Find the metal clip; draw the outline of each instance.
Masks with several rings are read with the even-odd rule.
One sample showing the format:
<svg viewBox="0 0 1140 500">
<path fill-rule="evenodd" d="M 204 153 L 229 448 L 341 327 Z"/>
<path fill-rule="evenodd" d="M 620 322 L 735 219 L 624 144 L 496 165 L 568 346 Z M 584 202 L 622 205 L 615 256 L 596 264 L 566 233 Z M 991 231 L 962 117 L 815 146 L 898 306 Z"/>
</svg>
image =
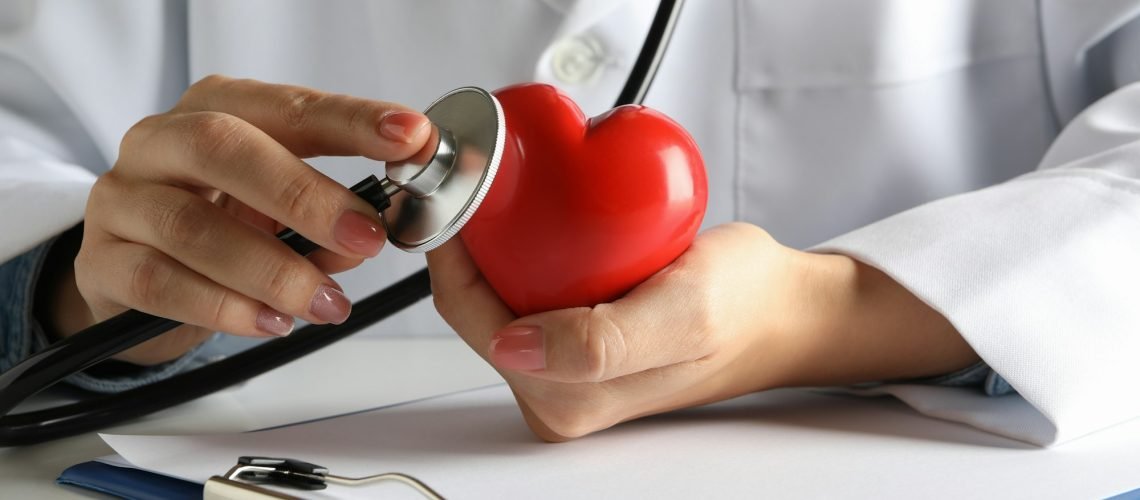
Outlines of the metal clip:
<svg viewBox="0 0 1140 500">
<path fill-rule="evenodd" d="M 443 497 L 418 479 L 402 473 L 386 473 L 357 478 L 351 478 L 330 474 L 327 468 L 295 459 L 245 456 L 238 458 L 238 463 L 223 476 L 213 476 L 207 481 L 204 491 L 204 500 L 289 499 L 300 499 L 258 486 L 267 485 L 310 491 L 325 489 L 329 483 L 350 486 L 355 486 L 384 481 L 394 481 L 402 483 L 414 489 L 429 500 L 442 500 Z"/>
</svg>

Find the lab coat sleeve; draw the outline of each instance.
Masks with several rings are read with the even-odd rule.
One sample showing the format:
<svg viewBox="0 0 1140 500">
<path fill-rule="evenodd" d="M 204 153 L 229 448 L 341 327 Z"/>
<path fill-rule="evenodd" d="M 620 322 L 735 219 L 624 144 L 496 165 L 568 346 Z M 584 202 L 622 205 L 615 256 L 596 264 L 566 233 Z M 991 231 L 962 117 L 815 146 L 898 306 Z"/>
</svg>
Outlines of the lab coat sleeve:
<svg viewBox="0 0 1140 500">
<path fill-rule="evenodd" d="M 875 390 L 896 396 L 927 415 L 958 421 L 1013 438 L 1041 445 L 1060 443 L 1140 416 L 1140 398 L 1134 397 L 1140 374 L 1135 368 L 1140 360 L 1140 276 L 1140 83 L 1116 91 L 1078 115 L 1057 138 L 1036 171 L 995 186 L 929 203 L 841 236 L 812 250 L 846 254 L 882 270 L 946 317 L 978 354 L 1019 393 L 990 399 L 976 390 L 914 385 L 886 385 Z"/>
<path fill-rule="evenodd" d="M 48 250 L 55 236 L 75 225 L 82 219 L 87 196 L 95 176 L 86 169 L 63 161 L 13 134 L 0 135 L 0 227 L 4 234 L 0 239 L 0 301 L 3 314 L 0 323 L 0 371 L 6 370 L 35 351 L 46 346 L 49 340 L 32 312 L 36 284 Z M 67 378 L 68 383 L 89 390 L 101 392 L 116 392 L 168 377 L 200 363 L 197 350 L 165 365 L 134 370 L 128 374 L 104 377 L 83 373 Z M 8 117 L 5 128 L 12 130 L 13 119 Z"/>
<path fill-rule="evenodd" d="M 94 174 L 81 167 L 58 160 L 29 143 L 14 136 L 0 134 L 0 226 L 4 233 L 0 240 L 0 262 L 6 261 L 26 252 L 78 223 L 82 218 L 88 193 L 95 178 Z"/>
</svg>

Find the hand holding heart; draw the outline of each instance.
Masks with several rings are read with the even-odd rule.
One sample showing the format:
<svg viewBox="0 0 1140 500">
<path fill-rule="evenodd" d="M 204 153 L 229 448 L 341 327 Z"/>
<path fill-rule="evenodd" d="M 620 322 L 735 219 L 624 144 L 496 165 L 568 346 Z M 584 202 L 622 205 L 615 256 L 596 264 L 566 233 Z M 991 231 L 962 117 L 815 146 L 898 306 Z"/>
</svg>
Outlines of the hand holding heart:
<svg viewBox="0 0 1140 500">
<path fill-rule="evenodd" d="M 428 254 L 435 304 L 445 319 L 474 349 L 500 371 L 514 391 L 527 422 L 540 437 L 553 441 L 581 436 L 633 418 L 739 395 L 768 387 L 786 360 L 776 359 L 777 351 L 764 346 L 780 336 L 765 329 L 778 326 L 794 300 L 785 293 L 800 268 L 791 262 L 798 254 L 775 243 L 760 229 L 744 224 L 729 224 L 702 233 L 682 256 L 620 299 L 592 307 L 573 307 L 517 318 L 480 273 L 460 241 L 454 240 Z"/>
<path fill-rule="evenodd" d="M 442 316 L 475 351 L 497 368 L 511 386 L 528 425 L 544 440 L 558 441 L 581 436 L 628 420 L 780 386 L 839 384 L 941 374 L 976 363 L 977 357 L 945 319 L 887 276 L 846 256 L 807 254 L 780 245 L 758 227 L 737 223 L 716 227 L 694 238 L 705 204 L 704 174 L 691 139 L 668 119 L 640 108 L 624 108 L 587 122 L 572 103 L 547 86 L 521 86 L 499 91 L 509 130 L 502 168 L 484 204 L 461 235 L 427 255 L 435 303 Z"/>
</svg>

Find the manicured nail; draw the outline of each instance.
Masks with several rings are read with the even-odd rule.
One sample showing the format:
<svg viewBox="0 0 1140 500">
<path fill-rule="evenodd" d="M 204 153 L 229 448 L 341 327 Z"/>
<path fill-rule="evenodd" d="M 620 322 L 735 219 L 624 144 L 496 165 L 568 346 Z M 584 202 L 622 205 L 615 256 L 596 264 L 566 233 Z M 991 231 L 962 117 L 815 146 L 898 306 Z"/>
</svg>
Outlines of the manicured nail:
<svg viewBox="0 0 1140 500">
<path fill-rule="evenodd" d="M 428 124 L 429 120 L 421 113 L 400 111 L 387 114 L 381 120 L 379 126 L 380 135 L 390 140 L 405 143 L 411 143 Z"/>
<path fill-rule="evenodd" d="M 275 336 L 281 337 L 289 335 L 294 327 L 294 320 L 292 316 L 286 315 L 264 305 L 257 315 L 255 323 L 257 328 L 263 332 Z"/>
<path fill-rule="evenodd" d="M 382 229 L 368 217 L 358 212 L 351 210 L 345 210 L 335 222 L 333 230 L 334 239 L 340 244 L 352 251 L 370 257 L 378 254 L 384 242 L 384 234 Z"/>
<path fill-rule="evenodd" d="M 504 329 L 494 334 L 490 345 L 492 363 L 500 368 L 523 371 L 534 371 L 546 369 L 543 333 L 538 327 L 528 326 L 512 326 Z"/>
<path fill-rule="evenodd" d="M 310 313 L 317 318 L 322 321 L 335 324 L 343 323 L 348 317 L 351 311 L 351 303 L 345 295 L 340 291 L 326 284 L 322 284 L 318 288 L 311 301 L 310 308 Z"/>
</svg>

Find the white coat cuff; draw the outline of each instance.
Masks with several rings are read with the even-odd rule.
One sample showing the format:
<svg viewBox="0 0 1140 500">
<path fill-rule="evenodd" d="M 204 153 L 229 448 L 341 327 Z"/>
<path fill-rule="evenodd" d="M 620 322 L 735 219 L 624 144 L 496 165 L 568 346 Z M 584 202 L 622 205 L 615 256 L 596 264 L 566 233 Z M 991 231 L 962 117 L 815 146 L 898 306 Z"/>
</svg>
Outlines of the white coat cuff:
<svg viewBox="0 0 1140 500">
<path fill-rule="evenodd" d="M 92 173 L 78 166 L 59 161 L 30 144 L 11 137 L 0 136 L 0 226 L 5 234 L 0 239 L 0 262 L 12 259 L 73 226 L 82 220 L 87 197 L 95 178 Z"/>
</svg>

